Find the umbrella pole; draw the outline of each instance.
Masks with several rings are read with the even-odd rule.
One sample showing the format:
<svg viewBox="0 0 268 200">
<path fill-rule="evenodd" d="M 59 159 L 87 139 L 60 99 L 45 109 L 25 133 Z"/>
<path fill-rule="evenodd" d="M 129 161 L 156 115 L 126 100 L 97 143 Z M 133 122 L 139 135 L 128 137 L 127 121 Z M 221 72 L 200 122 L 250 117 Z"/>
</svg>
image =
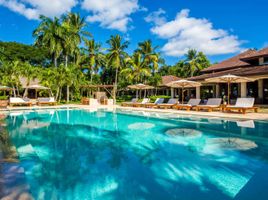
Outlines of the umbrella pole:
<svg viewBox="0 0 268 200">
<path fill-rule="evenodd" d="M 230 105 L 230 82 L 228 82 L 228 105 Z"/>
<path fill-rule="evenodd" d="M 182 105 L 184 102 L 184 87 L 182 87 Z"/>
</svg>

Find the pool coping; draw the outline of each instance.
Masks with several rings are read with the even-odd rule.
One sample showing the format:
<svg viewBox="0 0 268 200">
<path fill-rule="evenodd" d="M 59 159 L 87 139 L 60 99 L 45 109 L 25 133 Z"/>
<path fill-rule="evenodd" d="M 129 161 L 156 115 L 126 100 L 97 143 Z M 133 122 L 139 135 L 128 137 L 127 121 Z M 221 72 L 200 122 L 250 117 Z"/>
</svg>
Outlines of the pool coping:
<svg viewBox="0 0 268 200">
<path fill-rule="evenodd" d="M 157 109 L 153 108 L 133 107 L 123 107 L 118 105 L 106 106 L 101 105 L 99 106 L 80 105 L 76 104 L 65 104 L 67 105 L 51 106 L 45 106 L 23 107 L 11 107 L 4 109 L 0 109 L 0 114 L 7 114 L 13 111 L 22 111 L 33 110 L 60 109 L 90 109 L 90 110 L 106 108 L 104 109 L 114 109 L 118 108 L 127 110 L 153 112 L 165 113 L 178 114 L 191 116 L 191 115 L 195 116 L 206 117 L 214 117 L 230 119 L 251 120 L 261 120 L 268 121 L 268 113 L 252 113 L 252 112 L 244 114 L 236 113 L 229 113 L 217 112 L 195 111 L 176 110 L 172 109 Z"/>
</svg>

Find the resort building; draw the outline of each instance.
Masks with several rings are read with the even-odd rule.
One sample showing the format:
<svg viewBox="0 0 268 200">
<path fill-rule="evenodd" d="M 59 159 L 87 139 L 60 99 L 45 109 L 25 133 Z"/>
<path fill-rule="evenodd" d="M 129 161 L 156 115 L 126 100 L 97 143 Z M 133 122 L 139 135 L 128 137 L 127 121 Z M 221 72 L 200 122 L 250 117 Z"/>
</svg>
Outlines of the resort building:
<svg viewBox="0 0 268 200">
<path fill-rule="evenodd" d="M 189 80 L 201 82 L 203 86 L 196 88 L 196 97 L 201 98 L 222 97 L 227 95 L 227 84 L 210 83 L 206 83 L 204 79 L 226 75 L 230 74 L 240 76 L 244 76 L 249 78 L 253 78 L 257 81 L 245 83 L 232 84 L 231 95 L 231 99 L 235 99 L 238 97 L 255 97 L 256 103 L 261 104 L 268 104 L 268 47 L 258 51 L 253 49 L 250 49 L 240 54 L 216 64 L 213 65 L 203 70 L 201 75 L 189 78 Z"/>
</svg>

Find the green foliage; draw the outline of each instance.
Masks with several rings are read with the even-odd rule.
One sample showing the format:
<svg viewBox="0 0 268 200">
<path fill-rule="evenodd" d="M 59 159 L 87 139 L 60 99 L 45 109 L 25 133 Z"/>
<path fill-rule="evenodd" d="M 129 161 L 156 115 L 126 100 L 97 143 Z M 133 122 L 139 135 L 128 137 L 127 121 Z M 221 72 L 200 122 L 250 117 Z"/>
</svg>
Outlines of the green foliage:
<svg viewBox="0 0 268 200">
<path fill-rule="evenodd" d="M 157 95 L 153 96 L 150 96 L 150 102 L 152 102 L 152 103 L 156 101 L 157 98 L 162 98 L 167 99 L 171 98 L 171 96 L 161 95 Z"/>
<path fill-rule="evenodd" d="M 48 64 L 50 58 L 49 57 L 48 50 L 45 48 L 41 48 L 30 45 L 23 44 L 15 42 L 4 42 L 0 41 L 0 60 L 11 61 L 19 60 L 23 62 L 28 62 L 32 65 L 42 65 L 44 66 Z"/>
</svg>

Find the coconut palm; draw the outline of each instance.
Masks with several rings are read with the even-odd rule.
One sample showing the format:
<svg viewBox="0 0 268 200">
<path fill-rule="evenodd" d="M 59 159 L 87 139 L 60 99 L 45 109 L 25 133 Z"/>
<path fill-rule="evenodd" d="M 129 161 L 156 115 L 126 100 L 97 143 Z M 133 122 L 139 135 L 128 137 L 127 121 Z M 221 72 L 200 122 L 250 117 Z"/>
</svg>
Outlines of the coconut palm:
<svg viewBox="0 0 268 200">
<path fill-rule="evenodd" d="M 126 54 L 125 50 L 128 46 L 128 42 L 124 42 L 121 36 L 117 35 L 115 36 L 111 36 L 111 37 L 107 42 L 109 45 L 110 46 L 108 50 L 107 58 L 108 66 L 110 66 L 115 69 L 115 77 L 113 95 L 114 101 L 114 103 L 116 99 L 117 87 L 118 79 L 118 75 L 119 71 L 124 64 L 124 61 L 127 54 Z"/>
<path fill-rule="evenodd" d="M 159 53 L 156 53 L 156 50 L 158 47 L 159 46 L 153 47 L 152 42 L 151 40 L 147 40 L 138 44 L 138 47 L 137 52 L 140 52 L 143 56 L 144 60 L 147 65 L 151 67 L 153 74 L 158 70 L 160 58 L 159 60 L 159 56 L 160 57 Z"/>
<path fill-rule="evenodd" d="M 35 41 L 35 45 L 46 47 L 49 51 L 52 57 L 54 62 L 54 66 L 58 67 L 57 66 L 57 61 L 61 53 L 63 48 L 62 43 L 63 45 L 63 34 L 64 32 L 59 18 L 55 17 L 54 19 L 51 19 L 42 15 L 40 17 L 41 22 L 38 27 L 34 30 L 33 35 L 36 39 Z"/>
<path fill-rule="evenodd" d="M 150 68 L 147 66 L 145 62 L 142 58 L 142 56 L 140 52 L 136 52 L 133 56 L 126 58 L 125 62 L 127 66 L 127 68 L 123 69 L 121 72 L 122 75 L 128 80 L 130 80 L 134 82 L 135 83 L 139 83 L 145 81 L 145 78 L 151 76 Z"/>
<path fill-rule="evenodd" d="M 184 75 L 192 77 L 202 70 L 203 69 L 211 65 L 210 64 L 209 60 L 206 57 L 202 52 L 197 52 L 196 50 L 192 49 L 190 49 L 185 56 L 186 56 L 186 60 L 184 61 L 184 65 L 183 70 L 187 73 Z"/>
<path fill-rule="evenodd" d="M 87 49 L 88 53 L 89 61 L 89 69 L 91 73 L 90 80 L 91 84 L 92 83 L 92 79 L 94 74 L 96 74 L 101 66 L 105 66 L 106 62 L 104 54 L 101 51 L 101 47 L 100 43 L 96 43 L 95 40 L 85 40 L 85 45 Z"/>
</svg>

